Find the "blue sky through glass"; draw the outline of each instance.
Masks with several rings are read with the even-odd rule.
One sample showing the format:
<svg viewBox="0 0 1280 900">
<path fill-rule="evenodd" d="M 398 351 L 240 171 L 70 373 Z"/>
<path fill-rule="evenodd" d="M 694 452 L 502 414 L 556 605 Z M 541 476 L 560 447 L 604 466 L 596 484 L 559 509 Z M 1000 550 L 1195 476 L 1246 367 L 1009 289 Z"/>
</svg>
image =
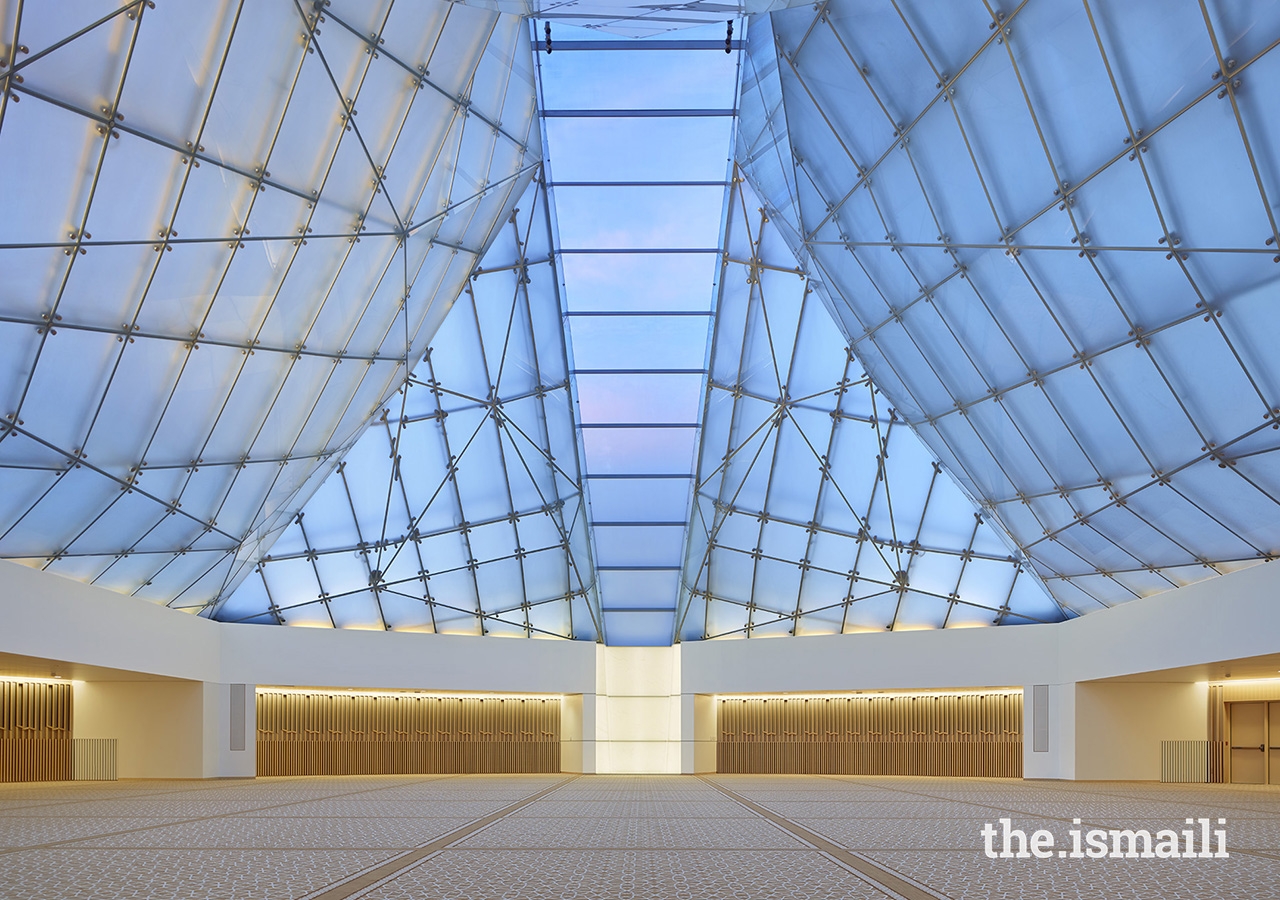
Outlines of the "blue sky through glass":
<svg viewBox="0 0 1280 900">
<path fill-rule="evenodd" d="M 570 42 L 598 40 L 595 32 L 558 25 L 553 27 L 553 53 L 538 53 L 547 166 L 557 219 L 566 304 L 606 634 L 610 644 L 668 644 L 672 639 L 704 387 L 708 339 L 714 303 L 726 181 L 730 170 L 738 75 L 738 51 L 650 49 L 654 41 L 625 50 L 570 50 Z M 713 36 L 706 35 L 680 31 L 680 39 Z"/>
</svg>

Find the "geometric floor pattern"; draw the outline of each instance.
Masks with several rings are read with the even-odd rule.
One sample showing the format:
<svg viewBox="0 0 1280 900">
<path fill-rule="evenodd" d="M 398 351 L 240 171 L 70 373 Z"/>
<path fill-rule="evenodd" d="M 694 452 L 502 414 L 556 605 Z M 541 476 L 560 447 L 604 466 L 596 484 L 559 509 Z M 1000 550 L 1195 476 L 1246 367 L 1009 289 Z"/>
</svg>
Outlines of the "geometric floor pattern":
<svg viewBox="0 0 1280 900">
<path fill-rule="evenodd" d="M 121 897 L 350 898 L 620 898 L 653 897 L 956 898 L 1235 898 L 1271 896 L 1280 870 L 1280 790 L 1264 786 L 1163 784 L 1146 782 L 1025 782 L 1020 780 L 833 776 L 422 776 L 260 779 L 240 782 L 172 781 L 0 785 L 0 885 L 12 900 Z M 1075 816 L 1087 827 L 1178 828 L 1186 817 L 1226 818 L 1228 859 L 986 859 L 978 829 L 1005 816 L 1023 830 L 1049 829 L 1061 847 Z"/>
</svg>

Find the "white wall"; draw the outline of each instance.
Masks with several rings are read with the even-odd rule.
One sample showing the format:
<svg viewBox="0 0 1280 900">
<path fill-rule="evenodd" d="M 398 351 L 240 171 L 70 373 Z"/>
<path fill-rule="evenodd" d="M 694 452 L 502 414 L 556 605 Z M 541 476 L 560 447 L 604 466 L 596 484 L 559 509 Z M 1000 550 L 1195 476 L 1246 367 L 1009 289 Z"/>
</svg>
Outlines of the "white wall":
<svg viewBox="0 0 1280 900">
<path fill-rule="evenodd" d="M 0 559 L 0 652 L 198 681 L 217 681 L 221 674 L 220 639 L 224 625 Z"/>
<path fill-rule="evenodd" d="M 1159 780 L 1161 775 L 1160 740 L 1207 740 L 1208 685 L 1201 683 L 1111 683 L 1080 683 L 1075 686 L 1076 721 L 1075 728 L 1075 778 L 1082 780 Z"/>
<path fill-rule="evenodd" d="M 121 778 L 205 778 L 204 717 L 204 690 L 201 681 L 134 681 L 130 682 L 75 682 L 73 735 L 78 738 L 114 738 L 117 742 L 117 775 Z"/>
<path fill-rule="evenodd" d="M 245 685 L 245 749 L 231 751 L 231 685 L 205 682 L 170 680 L 144 681 L 74 681 L 73 736 L 77 738 L 114 738 L 117 742 L 117 777 L 122 778 L 194 778 L 253 777 L 256 771 L 254 685 Z"/>
<path fill-rule="evenodd" d="M 220 625 L 220 671 L 222 680 L 281 686 L 448 690 L 544 693 L 595 693 L 595 644 L 551 639 L 484 638 L 472 636 L 246 625 Z"/>
<path fill-rule="evenodd" d="M 587 773 L 595 771 L 595 733 L 594 716 L 595 694 L 567 694 L 562 698 L 561 713 L 561 771 L 571 773 Z M 589 716 L 591 720 L 589 730 L 586 720 Z"/>
<path fill-rule="evenodd" d="M 698 642 L 682 643 L 682 692 L 687 694 L 754 693 L 888 689 L 962 688 L 988 686 L 1009 686 L 1054 680 L 1058 670 L 1058 647 L 1054 625 L 982 628 Z"/>
<path fill-rule="evenodd" d="M 1175 590 L 1132 601 L 1052 627 L 1057 630 L 1062 681 L 1086 681 L 1269 654 L 1280 651 L 1280 566 L 1266 563 Z"/>
<path fill-rule="evenodd" d="M 1057 625 L 686 643 L 670 648 L 605 648 L 578 642 L 329 630 L 219 624 L 0 560 L 0 653 L 120 671 L 122 681 L 134 673 L 208 684 L 198 701 L 176 699 L 188 688 L 176 687 L 151 711 L 124 696 L 144 688 L 100 687 L 95 701 L 76 699 L 83 726 L 106 729 L 108 713 L 142 733 L 187 746 L 171 734 L 191 708 L 200 713 L 193 727 L 200 750 L 128 750 L 154 774 L 179 770 L 178 757 L 201 758 L 200 773 L 244 773 L 246 753 L 221 750 L 212 734 L 227 727 L 223 694 L 230 683 L 362 688 L 407 688 L 581 695 L 582 771 L 701 771 L 713 755 L 714 716 L 698 713 L 713 694 L 1051 685 L 1051 751 L 1026 756 L 1028 777 L 1152 777 L 1150 747 L 1184 733 L 1202 736 L 1204 703 L 1182 687 L 1151 688 L 1145 693 L 1092 687 L 1084 682 L 1280 652 L 1280 566 L 1262 565 Z M 570 747 L 565 758 L 578 765 L 577 751 Z"/>
</svg>

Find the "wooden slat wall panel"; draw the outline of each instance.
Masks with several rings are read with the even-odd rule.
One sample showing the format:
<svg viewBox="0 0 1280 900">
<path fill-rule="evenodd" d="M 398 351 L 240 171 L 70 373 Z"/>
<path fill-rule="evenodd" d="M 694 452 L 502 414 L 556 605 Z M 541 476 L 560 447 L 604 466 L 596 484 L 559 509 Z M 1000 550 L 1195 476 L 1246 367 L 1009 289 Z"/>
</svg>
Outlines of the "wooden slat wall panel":
<svg viewBox="0 0 1280 900">
<path fill-rule="evenodd" d="M 73 758 L 72 773 L 73 779 L 79 781 L 92 781 L 117 780 L 117 740 L 113 738 L 91 739 L 78 738 L 73 740 L 72 754 Z"/>
<path fill-rule="evenodd" d="M 560 771 L 560 727 L 561 705 L 559 698 L 496 698 L 277 691 L 262 688 L 257 695 L 257 771 L 259 775 L 424 774 L 429 773 L 543 773 Z"/>
<path fill-rule="evenodd" d="M 718 703 L 717 771 L 724 773 L 937 775 L 989 777 L 1022 777 L 1022 695 L 1015 693 L 932 695 L 882 695 L 804 698 L 800 697 L 721 698 Z"/>
<path fill-rule="evenodd" d="M 0 782 L 23 782 L 64 781 L 72 779 L 72 740 L 68 738 L 52 738 L 18 739 L 0 738 Z"/>
<path fill-rule="evenodd" d="M 0 739 L 66 739 L 71 737 L 72 721 L 72 684 L 66 683 L 7 681 L 0 681 Z"/>
<path fill-rule="evenodd" d="M 72 776 L 72 705 L 73 689 L 71 683 L 27 682 L 0 680 L 0 782 L 69 780 Z"/>
<path fill-rule="evenodd" d="M 1218 741 L 1176 740 L 1161 741 L 1161 781 L 1175 783 L 1220 783 L 1224 781 L 1225 760 L 1227 753 L 1227 743 Z"/>
</svg>

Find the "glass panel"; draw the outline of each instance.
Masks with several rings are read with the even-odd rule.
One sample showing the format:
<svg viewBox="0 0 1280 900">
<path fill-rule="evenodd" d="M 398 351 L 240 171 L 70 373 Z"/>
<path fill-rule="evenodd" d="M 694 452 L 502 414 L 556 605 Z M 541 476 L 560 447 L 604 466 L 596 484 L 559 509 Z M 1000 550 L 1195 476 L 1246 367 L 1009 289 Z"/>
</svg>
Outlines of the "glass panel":
<svg viewBox="0 0 1280 900">
<path fill-rule="evenodd" d="M 598 564 L 602 566 L 677 566 L 680 561 L 680 553 L 684 530 L 683 524 L 674 527 L 662 526 L 604 526 L 597 520 L 594 527 Z"/>
<path fill-rule="evenodd" d="M 664 645 L 671 643 L 675 614 L 671 611 L 644 612 L 605 612 L 605 630 L 609 637 L 609 644 L 617 646 L 641 646 Z"/>
<path fill-rule="evenodd" d="M 630 479 L 624 478 L 592 479 L 590 485 L 592 512 L 596 522 L 643 521 L 684 522 L 689 501 L 689 479 L 682 476 L 666 479 Z"/>
<path fill-rule="evenodd" d="M 540 56 L 544 104 L 549 109 L 590 109 L 733 108 L 737 61 L 735 54 L 646 50 L 633 52 L 601 51 L 578 51 Z M 718 34 L 723 37 L 724 27 L 721 23 Z"/>
<path fill-rule="evenodd" d="M 719 267 L 719 255 L 714 253 L 648 254 L 629 254 L 625 253 L 569 254 L 561 259 L 568 308 L 573 311 L 588 310 L 707 310 Z"/>
<path fill-rule="evenodd" d="M 556 188 L 556 207 L 561 245 L 567 251 L 582 249 L 640 249 L 715 248 L 719 242 L 719 236 L 723 187 L 565 187 Z"/>
<path fill-rule="evenodd" d="M 679 571 L 633 571 L 625 572 L 607 571 L 600 573 L 602 594 L 609 598 L 610 606 L 605 607 L 606 615 L 615 609 L 637 609 L 644 608 L 669 609 L 671 597 L 675 596 L 679 586 Z"/>
<path fill-rule="evenodd" d="M 607 429 L 586 429 L 583 433 L 587 471 L 592 474 L 686 474 L 689 470 L 696 442 L 696 428 L 670 428 L 656 429 L 634 428 L 611 428 Z"/>
<path fill-rule="evenodd" d="M 702 369 L 707 351 L 708 318 L 700 316 L 675 316 L 608 316 L 574 317 L 570 319 L 570 330 L 575 351 L 575 364 L 578 369 Z"/>
<path fill-rule="evenodd" d="M 633 423 L 694 422 L 699 416 L 702 399 L 702 376 L 683 374 L 634 374 L 620 375 L 578 374 L 576 378 L 580 416 L 583 423 Z"/>
<path fill-rule="evenodd" d="M 636 118 L 592 118 L 550 118 L 546 120 L 548 143 L 558 149 L 552 161 L 552 170 L 556 183 L 598 181 L 670 181 L 674 179 L 694 181 L 724 181 L 733 123 L 732 117 Z"/>
</svg>

